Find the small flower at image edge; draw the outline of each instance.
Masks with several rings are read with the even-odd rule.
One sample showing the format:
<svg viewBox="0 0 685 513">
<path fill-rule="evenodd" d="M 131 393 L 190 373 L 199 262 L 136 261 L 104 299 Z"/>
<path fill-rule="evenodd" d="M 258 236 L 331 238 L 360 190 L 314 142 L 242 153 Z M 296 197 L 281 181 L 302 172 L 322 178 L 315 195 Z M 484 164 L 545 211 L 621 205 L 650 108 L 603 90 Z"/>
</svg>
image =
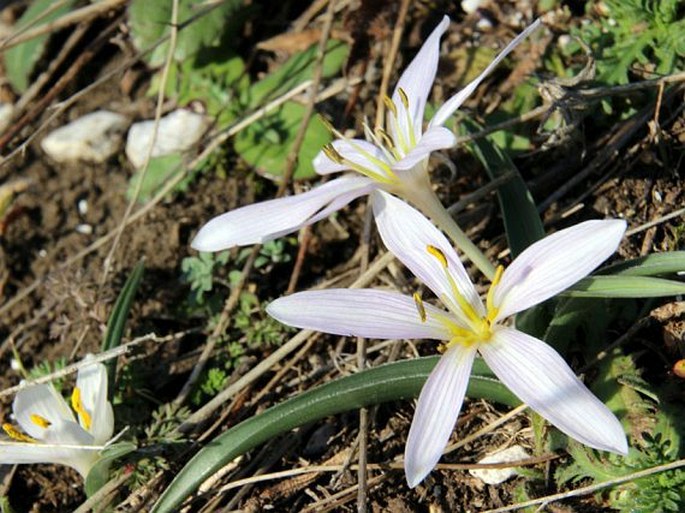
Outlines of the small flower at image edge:
<svg viewBox="0 0 685 513">
<path fill-rule="evenodd" d="M 0 440 L 0 464 L 52 463 L 70 466 L 78 471 L 84 479 L 98 460 L 100 452 L 111 438 L 114 430 L 113 408 L 107 399 L 107 372 L 105 366 L 98 362 L 88 363 L 92 356 L 88 354 L 78 372 L 75 387 L 70 397 L 70 406 L 51 384 L 29 385 L 18 392 L 13 403 L 13 413 L 19 428 L 7 422 L 2 426 L 10 439 Z"/>
<path fill-rule="evenodd" d="M 446 309 L 424 303 L 418 293 L 411 297 L 389 291 L 334 289 L 298 293 L 275 300 L 267 308 L 268 313 L 284 324 L 341 335 L 386 339 L 422 338 L 440 340 L 442 356 L 421 391 L 405 448 L 405 473 L 410 488 L 420 483 L 438 462 L 453 430 L 463 402 L 474 359 L 478 353 L 502 382 L 522 400 L 565 434 L 593 448 L 623 454 L 628 450 L 626 436 L 619 421 L 608 408 L 587 389 L 560 355 L 546 343 L 505 324 L 506 318 L 551 298 L 589 274 L 615 251 L 626 229 L 625 220 L 601 220 L 587 221 L 552 234 L 530 246 L 516 258 L 506 270 L 499 268 L 483 303 L 458 256 L 443 234 L 415 209 L 391 195 L 379 191 L 373 203 L 380 235 L 388 249 L 434 292 Z"/>
<path fill-rule="evenodd" d="M 440 225 L 454 224 L 431 188 L 427 171 L 428 157 L 432 151 L 453 147 L 456 141 L 454 134 L 442 125 L 463 103 L 483 80 L 523 39 L 540 26 L 539 20 L 530 25 L 497 56 L 478 77 L 449 99 L 438 109 L 424 132 L 423 127 L 425 106 L 436 74 L 440 50 L 440 38 L 449 26 L 450 19 L 445 15 L 400 78 L 392 97 L 384 97 L 387 114 L 386 127 L 364 127 L 367 140 L 346 138 L 331 126 L 330 130 L 339 138 L 321 150 L 314 160 L 315 171 L 322 175 L 352 170 L 356 175 L 343 176 L 302 194 L 248 205 L 215 217 L 202 227 L 192 242 L 192 247 L 200 251 L 219 251 L 233 247 L 265 242 L 290 233 L 324 218 L 343 207 L 355 199 L 379 189 L 395 194 L 411 202 Z"/>
</svg>

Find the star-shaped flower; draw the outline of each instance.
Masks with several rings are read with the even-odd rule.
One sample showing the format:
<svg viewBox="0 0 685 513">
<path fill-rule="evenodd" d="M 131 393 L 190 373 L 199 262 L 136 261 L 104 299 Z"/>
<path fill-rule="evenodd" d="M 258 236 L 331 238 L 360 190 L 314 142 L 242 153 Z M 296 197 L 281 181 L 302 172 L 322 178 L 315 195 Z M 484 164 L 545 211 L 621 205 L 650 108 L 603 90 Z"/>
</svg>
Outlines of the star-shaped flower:
<svg viewBox="0 0 685 513">
<path fill-rule="evenodd" d="M 516 258 L 506 270 L 499 268 L 484 302 L 480 298 L 458 256 L 443 234 L 415 209 L 391 195 L 378 190 L 373 204 L 379 231 L 387 248 L 434 292 L 447 310 L 424 303 L 416 293 L 413 298 L 389 291 L 334 289 L 298 293 L 275 300 L 267 308 L 268 313 L 285 324 L 342 335 L 387 339 L 426 338 L 444 341 L 441 347 L 443 354 L 421 391 L 405 450 L 405 472 L 409 486 L 414 487 L 434 468 L 448 442 L 463 401 L 474 358 L 479 354 L 503 383 L 541 415 L 567 435 L 593 448 L 627 454 L 627 442 L 621 424 L 608 408 L 589 391 L 555 350 L 543 342 L 506 324 L 507 318 L 555 296 L 590 273 L 615 251 L 626 229 L 626 223 L 621 220 L 588 221 L 557 232 L 530 246 Z"/>
<path fill-rule="evenodd" d="M 324 148 L 314 160 L 314 168 L 321 175 L 350 170 L 358 174 L 341 177 L 302 194 L 245 206 L 216 217 L 203 226 L 192 242 L 194 248 L 201 251 L 218 251 L 238 246 L 265 242 L 295 231 L 326 217 L 358 197 L 379 189 L 393 193 L 411 202 L 437 222 L 453 222 L 433 192 L 426 169 L 428 157 L 432 151 L 452 147 L 456 141 L 453 133 L 442 125 L 461 105 L 498 63 L 540 24 L 539 19 L 512 41 L 479 76 L 441 106 L 423 131 L 424 113 L 428 96 L 436 74 L 440 49 L 440 38 L 449 25 L 449 18 L 444 16 L 400 78 L 392 97 L 384 99 L 387 110 L 386 127 L 364 128 L 367 140 L 346 138 L 330 127 L 340 138 Z"/>
<path fill-rule="evenodd" d="M 71 396 L 71 408 L 51 384 L 42 384 L 27 386 L 18 392 L 13 403 L 13 413 L 21 430 L 6 422 L 2 427 L 11 439 L 0 440 L 0 464 L 53 463 L 70 466 L 77 470 L 84 479 L 99 457 L 99 453 L 112 436 L 114 428 L 114 419 L 111 405 L 107 399 L 107 369 L 100 363 L 87 364 L 78 370 L 76 385 Z"/>
</svg>

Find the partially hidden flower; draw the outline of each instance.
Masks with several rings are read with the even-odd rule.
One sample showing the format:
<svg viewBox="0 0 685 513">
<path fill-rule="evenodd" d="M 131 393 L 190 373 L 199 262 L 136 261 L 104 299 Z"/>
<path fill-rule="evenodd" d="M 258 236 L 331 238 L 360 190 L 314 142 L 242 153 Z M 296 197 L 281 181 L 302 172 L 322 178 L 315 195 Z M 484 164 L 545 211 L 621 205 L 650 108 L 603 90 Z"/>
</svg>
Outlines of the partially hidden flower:
<svg viewBox="0 0 685 513">
<path fill-rule="evenodd" d="M 557 232 L 533 244 L 520 254 L 505 271 L 500 266 L 483 303 L 456 253 L 443 234 L 415 209 L 391 195 L 378 191 L 374 206 L 379 232 L 388 249 L 436 294 L 446 310 L 423 302 L 418 294 L 411 297 L 389 291 L 334 289 L 298 293 L 278 299 L 268 306 L 267 312 L 285 324 L 342 335 L 387 339 L 421 338 L 442 340 L 442 356 L 428 378 L 420 394 L 405 449 L 405 470 L 408 486 L 415 487 L 434 468 L 447 444 L 463 402 L 473 362 L 478 352 L 502 382 L 543 417 L 569 436 L 593 448 L 627 454 L 627 441 L 620 423 L 607 407 L 590 392 L 556 351 L 543 342 L 506 324 L 506 318 L 555 296 L 587 275 L 615 251 L 627 227 L 623 220 L 592 220 Z"/>
<path fill-rule="evenodd" d="M 540 24 L 539 19 L 512 41 L 477 78 L 448 100 L 438 109 L 424 132 L 423 127 L 425 105 L 437 70 L 441 37 L 449 25 L 449 19 L 446 15 L 433 31 L 401 77 L 392 96 L 383 98 L 387 111 L 386 127 L 364 128 L 367 140 L 346 138 L 331 127 L 338 139 L 325 147 L 314 160 L 315 171 L 322 175 L 351 170 L 358 174 L 338 178 L 302 194 L 263 202 L 242 207 L 216 217 L 203 226 L 192 242 L 192 247 L 201 251 L 218 251 L 237 246 L 266 242 L 297 230 L 329 215 L 357 198 L 378 189 L 388 191 L 410 201 L 430 216 L 438 209 L 426 170 L 428 157 L 432 151 L 448 148 L 455 144 L 455 135 L 443 125 L 501 60 Z"/>
<path fill-rule="evenodd" d="M 99 453 L 112 437 L 114 426 L 113 409 L 107 398 L 108 379 L 106 367 L 98 362 L 87 363 L 93 356 L 87 356 L 77 375 L 76 385 L 71 395 L 70 406 L 51 384 L 29 385 L 18 392 L 13 403 L 13 413 L 19 428 L 7 422 L 2 427 L 10 439 L 0 440 L 0 464 L 52 463 L 70 466 L 77 470 L 84 479 L 99 458 Z"/>
</svg>

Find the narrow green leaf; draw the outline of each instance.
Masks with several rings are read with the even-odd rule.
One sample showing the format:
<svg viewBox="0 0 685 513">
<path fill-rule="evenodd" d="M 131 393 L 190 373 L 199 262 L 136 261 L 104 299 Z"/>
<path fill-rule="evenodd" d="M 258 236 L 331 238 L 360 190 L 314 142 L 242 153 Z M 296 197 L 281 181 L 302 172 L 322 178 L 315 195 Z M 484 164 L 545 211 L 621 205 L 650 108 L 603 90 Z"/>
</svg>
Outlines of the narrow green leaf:
<svg viewBox="0 0 685 513">
<path fill-rule="evenodd" d="M 505 151 L 492 142 L 492 136 L 474 140 L 470 146 L 476 156 L 484 166 L 490 178 L 495 179 L 510 173 L 514 173 L 514 177 L 498 188 L 497 192 L 511 254 L 514 258 L 530 245 L 543 237 L 545 232 L 534 201 L 526 185 L 515 166 Z M 476 132 L 482 128 L 471 119 L 464 119 L 462 125 L 467 132 Z"/>
<path fill-rule="evenodd" d="M 102 345 L 102 352 L 107 351 L 120 345 L 127 318 L 135 295 L 143 275 L 144 269 L 144 262 L 141 260 L 134 268 L 123 287 L 115 303 L 109 318 Z M 110 397 L 114 391 L 114 384 L 117 359 L 112 359 L 105 363 L 108 373 L 109 393 Z"/>
<path fill-rule="evenodd" d="M 144 262 L 140 261 L 134 268 L 123 287 L 118 297 L 108 320 L 107 326 L 103 341 L 102 348 L 103 352 L 118 346 L 120 344 L 126 322 L 134 297 L 143 275 L 144 269 Z"/>
<path fill-rule="evenodd" d="M 89 472 L 84 484 L 86 495 L 89 497 L 95 493 L 105 484 L 109 481 L 109 470 L 112 462 L 116 459 L 120 458 L 137 449 L 136 445 L 130 442 L 119 442 L 108 447 L 102 451 L 101 457 Z"/>
<path fill-rule="evenodd" d="M 599 274 L 605 274 L 631 276 L 651 276 L 667 274 L 673 274 L 685 271 L 685 251 L 671 251 L 673 252 L 651 254 L 646 256 L 627 261 L 622 262 L 603 268 Z"/>
<path fill-rule="evenodd" d="M 685 282 L 642 276 L 620 275 L 606 276 L 600 275 L 585 278 L 564 293 L 564 295 L 575 297 L 618 298 L 638 298 L 661 297 L 685 294 Z"/>
<path fill-rule="evenodd" d="M 292 429 L 331 415 L 384 402 L 416 397 L 439 357 L 428 357 L 388 364 L 336 380 L 292 398 L 236 425 L 209 443 L 188 462 L 165 491 L 153 509 L 157 513 L 168 513 L 177 511 L 180 504 L 197 489 L 202 482 L 227 463 L 238 456 L 275 437 Z M 476 359 L 467 393 L 469 397 L 485 398 L 511 406 L 520 404 L 519 400 L 495 378 L 482 360 Z"/>
<path fill-rule="evenodd" d="M 44 34 L 19 44 L 4 53 L 5 70 L 9 81 L 18 92 L 23 92 L 28 88 L 30 75 L 44 50 L 50 34 Z M 30 24 L 50 8 L 55 0 L 37 0 L 30 3 L 28 8 L 15 25 L 15 31 Z M 74 2 L 72 0 L 66 2 L 61 6 L 42 18 L 39 27 L 56 19 L 69 11 Z"/>
</svg>

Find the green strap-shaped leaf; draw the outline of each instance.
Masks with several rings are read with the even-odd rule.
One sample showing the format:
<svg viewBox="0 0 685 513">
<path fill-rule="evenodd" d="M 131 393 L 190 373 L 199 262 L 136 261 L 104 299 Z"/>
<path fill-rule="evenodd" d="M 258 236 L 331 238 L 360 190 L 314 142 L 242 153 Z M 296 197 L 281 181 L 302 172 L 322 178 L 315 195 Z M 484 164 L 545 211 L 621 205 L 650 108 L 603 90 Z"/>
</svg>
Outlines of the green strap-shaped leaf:
<svg viewBox="0 0 685 513">
<path fill-rule="evenodd" d="M 482 163 L 491 179 L 495 179 L 510 173 L 514 175 L 509 181 L 498 187 L 497 192 L 511 254 L 514 258 L 530 245 L 545 236 L 544 229 L 534 201 L 524 181 L 513 163 L 505 151 L 492 142 L 491 137 L 483 137 L 472 142 L 471 147 L 475 155 Z M 468 132 L 475 132 L 482 129 L 474 120 L 465 119 L 462 124 Z"/>
<path fill-rule="evenodd" d="M 685 271 L 685 251 L 671 251 L 673 252 L 651 254 L 646 256 L 627 261 L 621 262 L 607 267 L 601 270 L 599 274 L 606 274 L 630 276 L 651 276 L 668 274 L 672 274 Z"/>
<path fill-rule="evenodd" d="M 685 283 L 673 280 L 642 276 L 621 275 L 609 276 L 598 275 L 585 278 L 564 293 L 564 295 L 575 297 L 614 298 L 642 298 L 671 296 L 685 294 Z"/>
<path fill-rule="evenodd" d="M 167 513 L 178 511 L 179 505 L 196 490 L 203 481 L 236 457 L 275 437 L 292 429 L 335 414 L 385 402 L 417 397 L 427 377 L 437 362 L 438 357 L 428 357 L 388 364 L 333 381 L 294 397 L 238 424 L 210 442 L 191 459 L 175 478 L 152 510 L 156 513 Z M 521 404 L 519 400 L 495 378 L 482 360 L 476 359 L 467 393 L 469 397 L 486 398 L 512 407 Z"/>
<path fill-rule="evenodd" d="M 114 348 L 120 345 L 127 318 L 135 295 L 143 275 L 144 269 L 144 262 L 141 260 L 134 268 L 123 287 L 115 303 L 109 318 L 102 345 L 102 351 L 105 352 Z M 108 370 L 109 395 L 113 394 L 116 365 L 116 359 L 112 359 L 105 363 Z"/>
</svg>

